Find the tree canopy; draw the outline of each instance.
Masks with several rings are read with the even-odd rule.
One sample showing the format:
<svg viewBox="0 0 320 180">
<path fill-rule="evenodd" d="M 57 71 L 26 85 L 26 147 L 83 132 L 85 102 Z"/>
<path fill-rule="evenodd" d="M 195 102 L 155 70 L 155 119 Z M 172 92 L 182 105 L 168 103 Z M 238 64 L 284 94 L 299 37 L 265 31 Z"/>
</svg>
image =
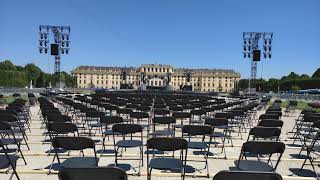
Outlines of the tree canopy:
<svg viewBox="0 0 320 180">
<path fill-rule="evenodd" d="M 305 74 L 300 75 L 293 72 L 290 73 L 290 74 L 279 79 L 271 78 L 269 80 L 259 79 L 255 80 L 255 82 L 252 82 L 253 86 L 259 91 L 268 92 L 270 91 L 277 92 L 278 90 L 283 91 L 294 91 L 302 89 L 309 89 L 320 88 L 320 68 L 318 68 L 313 74 L 311 77 L 309 75 Z M 241 79 L 238 85 L 239 89 L 244 89 L 248 88 L 249 83 L 249 79 Z"/>
<path fill-rule="evenodd" d="M 20 87 L 24 87 L 29 85 L 31 80 L 32 80 L 33 87 L 48 87 L 50 83 L 51 83 L 53 87 L 57 83 L 58 79 L 57 75 L 43 72 L 39 67 L 32 63 L 25 65 L 24 67 L 20 66 L 15 66 L 10 60 L 6 60 L 2 62 L 0 62 L 0 86 Z M 61 72 L 62 76 L 65 83 L 66 87 L 76 87 L 76 78 L 72 76 L 65 72 Z"/>
<path fill-rule="evenodd" d="M 312 77 L 315 78 L 320 78 L 320 68 L 319 68 L 313 73 Z"/>
</svg>

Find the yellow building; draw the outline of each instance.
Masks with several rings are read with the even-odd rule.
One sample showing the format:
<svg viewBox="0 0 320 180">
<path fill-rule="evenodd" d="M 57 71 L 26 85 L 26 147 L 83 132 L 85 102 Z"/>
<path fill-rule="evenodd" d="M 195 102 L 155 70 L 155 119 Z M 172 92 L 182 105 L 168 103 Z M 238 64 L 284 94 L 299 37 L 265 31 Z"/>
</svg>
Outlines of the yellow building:
<svg viewBox="0 0 320 180">
<path fill-rule="evenodd" d="M 137 67 L 106 67 L 84 66 L 80 66 L 72 71 L 72 75 L 77 77 L 78 88 L 88 88 L 92 87 L 101 88 L 109 88 L 120 89 L 120 84 L 131 84 L 136 89 L 144 84 L 147 86 L 164 86 L 169 85 L 173 87 L 173 89 L 178 90 L 185 85 L 192 85 L 192 89 L 195 91 L 201 91 L 228 92 L 232 91 L 235 87 L 240 78 L 240 74 L 233 70 L 211 69 L 193 69 L 175 68 L 169 65 L 157 64 L 144 64 Z M 190 82 L 187 82 L 187 74 L 190 74 Z M 122 75 L 125 71 L 126 76 Z"/>
</svg>

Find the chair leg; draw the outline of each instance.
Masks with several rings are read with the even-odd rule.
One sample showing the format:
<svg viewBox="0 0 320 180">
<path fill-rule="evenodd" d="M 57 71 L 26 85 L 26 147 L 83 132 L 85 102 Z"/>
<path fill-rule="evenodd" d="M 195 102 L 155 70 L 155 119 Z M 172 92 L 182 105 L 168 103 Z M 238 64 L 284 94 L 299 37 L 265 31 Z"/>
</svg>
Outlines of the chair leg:
<svg viewBox="0 0 320 180">
<path fill-rule="evenodd" d="M 18 180 L 20 180 L 20 179 L 17 172 L 16 171 L 16 161 L 12 167 L 13 171 L 12 176 L 14 174 Z M 11 175 L 11 177 L 10 180 L 12 177 Z"/>
</svg>

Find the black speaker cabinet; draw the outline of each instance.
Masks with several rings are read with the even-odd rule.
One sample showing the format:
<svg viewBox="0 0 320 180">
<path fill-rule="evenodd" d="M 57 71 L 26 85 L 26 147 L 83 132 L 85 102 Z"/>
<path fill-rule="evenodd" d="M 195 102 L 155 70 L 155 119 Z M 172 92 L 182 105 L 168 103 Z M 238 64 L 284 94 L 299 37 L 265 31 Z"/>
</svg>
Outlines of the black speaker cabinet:
<svg viewBox="0 0 320 180">
<path fill-rule="evenodd" d="M 51 44 L 51 55 L 58 55 L 59 53 L 59 45 L 57 44 Z"/>
<path fill-rule="evenodd" d="M 253 50 L 253 61 L 260 61 L 261 54 L 261 50 Z"/>
</svg>

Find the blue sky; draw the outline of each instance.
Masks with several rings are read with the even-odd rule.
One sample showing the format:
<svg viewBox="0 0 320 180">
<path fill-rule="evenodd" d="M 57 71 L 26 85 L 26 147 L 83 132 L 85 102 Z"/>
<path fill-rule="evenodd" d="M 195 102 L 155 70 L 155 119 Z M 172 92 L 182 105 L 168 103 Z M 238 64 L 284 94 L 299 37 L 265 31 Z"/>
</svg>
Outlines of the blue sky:
<svg viewBox="0 0 320 180">
<path fill-rule="evenodd" d="M 62 70 L 69 71 L 80 65 L 123 66 L 137 66 L 144 63 L 155 63 L 170 64 L 177 67 L 202 68 L 218 68 L 233 69 L 240 72 L 243 77 L 248 77 L 250 73 L 250 62 L 243 59 L 242 50 L 242 32 L 249 31 L 255 31 L 274 32 L 273 51 L 273 56 L 271 60 L 265 60 L 258 65 L 258 77 L 268 78 L 286 75 L 293 71 L 299 73 L 312 74 L 320 65 L 320 0 L 312 0 L 207 0 L 116 0 L 112 1 L 94 0 L 59 0 L 51 1 L 29 0 L 0 0 L 0 60 L 10 59 L 16 64 L 23 65 L 30 62 L 35 63 L 47 72 L 53 72 L 54 63 L 53 58 L 49 55 L 40 54 L 38 50 L 38 28 L 40 24 L 57 25 L 71 25 L 71 54 L 62 56 Z"/>
</svg>

